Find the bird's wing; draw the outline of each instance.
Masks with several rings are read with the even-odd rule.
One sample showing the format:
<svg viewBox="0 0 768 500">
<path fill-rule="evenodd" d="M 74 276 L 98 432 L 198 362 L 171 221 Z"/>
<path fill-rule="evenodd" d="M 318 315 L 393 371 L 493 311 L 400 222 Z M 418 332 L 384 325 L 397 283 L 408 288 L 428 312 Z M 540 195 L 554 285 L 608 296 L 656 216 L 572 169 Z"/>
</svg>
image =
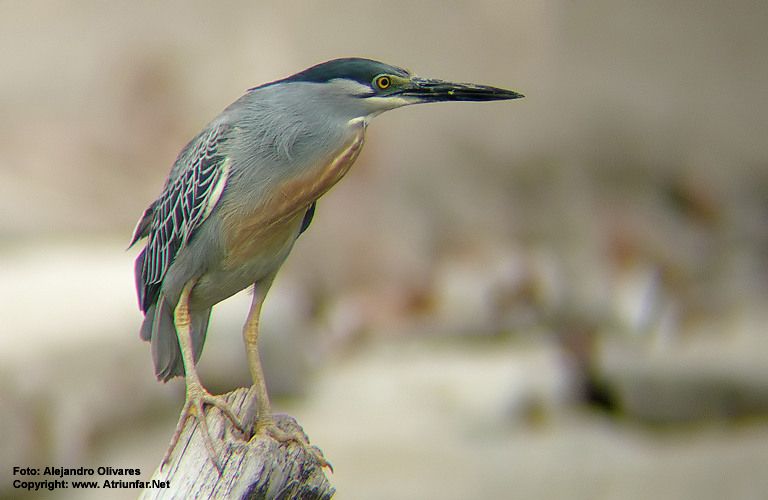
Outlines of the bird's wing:
<svg viewBox="0 0 768 500">
<path fill-rule="evenodd" d="M 302 224 L 300 228 L 299 235 L 306 231 L 310 225 L 314 217 L 317 202 L 315 200 L 309 207 L 305 213 L 304 218 L 303 216 Z"/>
<path fill-rule="evenodd" d="M 179 251 L 190 239 L 219 201 L 227 181 L 230 169 L 230 160 L 222 151 L 222 145 L 227 139 L 227 126 L 216 125 L 204 131 L 189 143 L 180 154 L 175 163 L 161 196 L 146 210 L 134 233 L 133 242 L 147 236 L 146 246 L 136 263 L 136 282 L 140 305 L 144 311 L 156 300 L 162 280 Z"/>
</svg>

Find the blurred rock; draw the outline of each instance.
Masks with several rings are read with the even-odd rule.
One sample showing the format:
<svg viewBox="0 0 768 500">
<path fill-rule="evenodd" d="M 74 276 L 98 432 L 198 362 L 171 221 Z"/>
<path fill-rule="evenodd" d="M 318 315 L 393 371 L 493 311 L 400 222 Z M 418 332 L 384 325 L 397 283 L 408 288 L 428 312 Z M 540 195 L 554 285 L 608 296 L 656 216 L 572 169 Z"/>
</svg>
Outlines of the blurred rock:
<svg viewBox="0 0 768 500">
<path fill-rule="evenodd" d="M 435 321 L 434 329 L 445 334 L 496 334 L 504 323 L 504 316 L 508 316 L 512 307 L 519 314 L 523 309 L 515 306 L 526 302 L 525 292 L 527 273 L 521 255 L 513 253 L 511 249 L 481 247 L 480 245 L 465 245 L 441 256 L 435 266 L 433 282 L 433 306 L 429 312 Z"/>
<path fill-rule="evenodd" d="M 768 351 L 768 341 L 751 328 L 764 329 L 763 324 L 740 321 L 738 313 L 730 318 L 723 318 L 714 326 L 710 324 L 706 330 L 665 344 L 663 348 L 654 349 L 643 345 L 637 338 L 613 337 L 606 341 L 599 355 L 599 375 L 603 383 L 609 386 L 617 399 L 621 414 L 631 419 L 650 424 L 688 424 L 694 422 L 738 422 L 747 417 L 768 417 L 768 370 L 764 361 Z M 765 312 L 749 314 L 765 317 Z"/>
</svg>

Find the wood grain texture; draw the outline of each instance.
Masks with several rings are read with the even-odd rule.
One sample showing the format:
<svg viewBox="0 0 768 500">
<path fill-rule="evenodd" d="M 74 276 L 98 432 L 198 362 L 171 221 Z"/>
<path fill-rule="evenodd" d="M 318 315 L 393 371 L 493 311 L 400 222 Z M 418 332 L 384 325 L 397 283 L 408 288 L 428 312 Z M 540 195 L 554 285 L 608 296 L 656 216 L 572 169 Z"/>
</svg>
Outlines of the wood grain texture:
<svg viewBox="0 0 768 500">
<path fill-rule="evenodd" d="M 280 443 L 269 437 L 260 437 L 247 442 L 241 438 L 217 409 L 205 409 L 212 437 L 219 451 L 219 459 L 223 469 L 221 477 L 208 455 L 194 418 L 189 418 L 168 464 L 156 470 L 150 480 L 169 481 L 169 488 L 149 488 L 143 491 L 140 499 L 174 499 L 178 498 L 199 499 L 285 499 L 328 500 L 335 493 L 322 468 L 304 448 L 296 443 Z M 246 388 L 241 388 L 224 395 L 234 412 L 242 418 L 246 417 L 253 398 Z M 288 431 L 295 429 L 303 431 L 295 419 L 287 415 L 275 415 L 276 424 L 282 429 Z"/>
</svg>

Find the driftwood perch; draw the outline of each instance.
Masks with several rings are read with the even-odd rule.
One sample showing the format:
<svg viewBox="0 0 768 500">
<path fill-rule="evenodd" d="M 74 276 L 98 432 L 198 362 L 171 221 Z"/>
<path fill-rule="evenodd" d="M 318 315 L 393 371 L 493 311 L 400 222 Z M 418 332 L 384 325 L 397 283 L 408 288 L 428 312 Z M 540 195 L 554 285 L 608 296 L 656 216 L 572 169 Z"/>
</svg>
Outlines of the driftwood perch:
<svg viewBox="0 0 768 500">
<path fill-rule="evenodd" d="M 202 437 L 197 433 L 197 423 L 194 418 L 189 418 L 168 463 L 157 468 L 149 482 L 166 481 L 167 487 L 155 487 L 144 490 L 140 499 L 210 498 L 237 499 L 330 499 L 335 492 L 317 461 L 298 442 L 280 443 L 270 437 L 262 437 L 249 441 L 242 439 L 217 409 L 206 408 L 207 419 L 223 470 L 221 476 L 210 459 Z M 241 388 L 224 395 L 236 415 L 247 420 L 247 408 L 252 407 L 248 390 Z M 287 432 L 296 429 L 303 431 L 295 419 L 287 415 L 275 415 L 276 425 Z"/>
</svg>

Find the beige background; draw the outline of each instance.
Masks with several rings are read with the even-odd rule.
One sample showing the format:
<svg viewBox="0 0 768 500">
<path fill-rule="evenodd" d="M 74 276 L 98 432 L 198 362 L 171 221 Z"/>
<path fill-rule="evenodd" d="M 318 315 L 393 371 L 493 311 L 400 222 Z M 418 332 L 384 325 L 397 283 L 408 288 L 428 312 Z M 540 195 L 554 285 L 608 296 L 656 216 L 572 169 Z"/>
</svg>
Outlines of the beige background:
<svg viewBox="0 0 768 500">
<path fill-rule="evenodd" d="M 124 250 L 136 219 L 157 194 L 177 152 L 204 124 L 246 89 L 334 57 L 360 55 L 404 66 L 421 75 L 509 87 L 528 96 L 521 101 L 476 105 L 462 103 L 415 107 L 387 114 L 371 124 L 364 152 L 347 178 L 320 201 L 312 227 L 299 241 L 265 306 L 266 366 L 277 409 L 294 414 L 334 464 L 337 498 L 637 498 L 678 499 L 763 498 L 768 461 L 766 305 L 768 272 L 768 84 L 768 7 L 764 2 L 494 1 L 361 1 L 353 2 L 53 2 L 0 2 L 0 441 L 0 493 L 13 497 L 11 466 L 139 466 L 148 478 L 164 450 L 184 395 L 181 381 L 162 386 L 152 375 L 148 345 L 141 343 L 131 272 L 137 249 Z M 239 334 L 249 298 L 239 295 L 218 308 L 201 366 L 204 383 L 220 393 L 249 382 Z M 588 365 L 615 393 L 622 411 L 600 412 L 585 404 L 578 387 Z M 84 492 L 67 491 L 57 498 L 83 498 Z"/>
</svg>

